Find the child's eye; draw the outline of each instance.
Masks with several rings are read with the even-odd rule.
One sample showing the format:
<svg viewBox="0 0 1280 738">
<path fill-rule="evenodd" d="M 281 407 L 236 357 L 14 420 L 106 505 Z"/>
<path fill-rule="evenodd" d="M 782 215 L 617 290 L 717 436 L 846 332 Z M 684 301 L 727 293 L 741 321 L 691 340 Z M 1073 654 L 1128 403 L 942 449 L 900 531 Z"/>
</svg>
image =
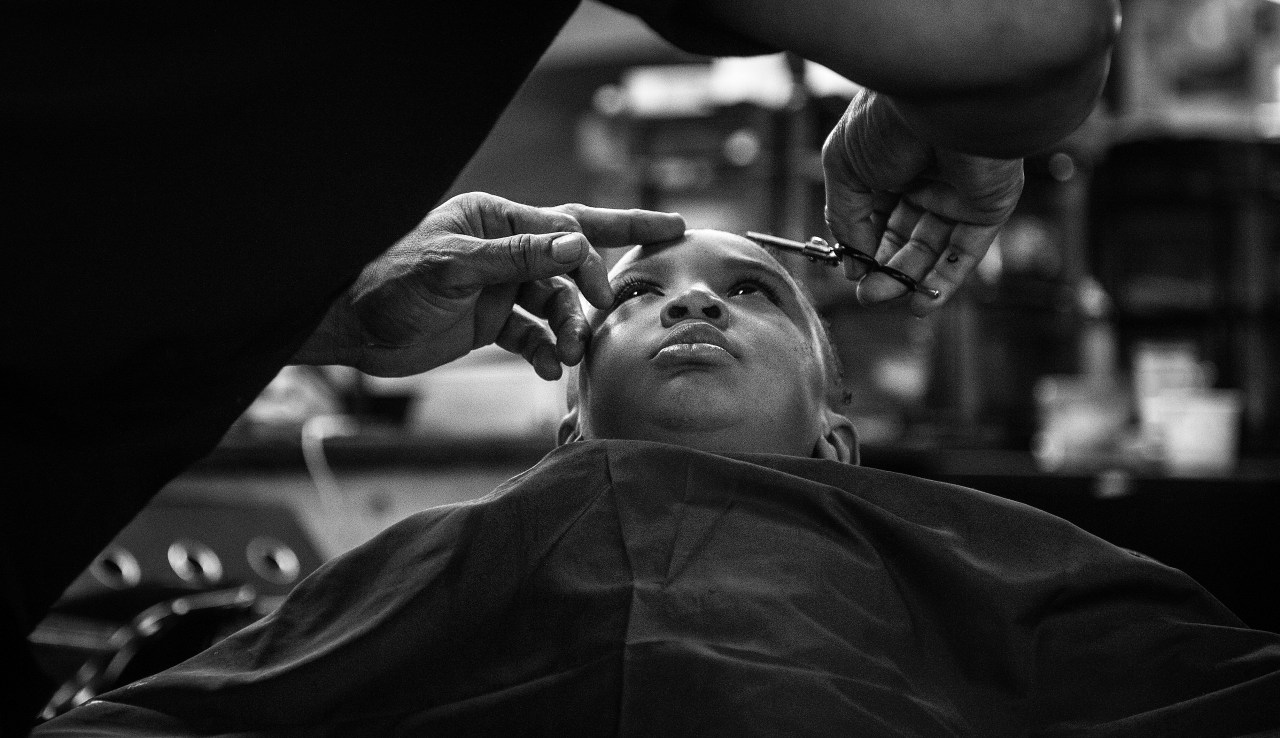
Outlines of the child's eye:
<svg viewBox="0 0 1280 738">
<path fill-rule="evenodd" d="M 612 307 L 615 308 L 627 301 L 645 294 L 654 293 L 660 294 L 656 286 L 652 283 L 640 280 L 628 280 L 615 289 L 615 299 Z"/>
<path fill-rule="evenodd" d="M 778 304 L 777 292 L 767 285 L 756 280 L 744 280 L 733 287 L 727 293 L 729 297 L 757 294 L 763 295 L 771 302 Z"/>
</svg>

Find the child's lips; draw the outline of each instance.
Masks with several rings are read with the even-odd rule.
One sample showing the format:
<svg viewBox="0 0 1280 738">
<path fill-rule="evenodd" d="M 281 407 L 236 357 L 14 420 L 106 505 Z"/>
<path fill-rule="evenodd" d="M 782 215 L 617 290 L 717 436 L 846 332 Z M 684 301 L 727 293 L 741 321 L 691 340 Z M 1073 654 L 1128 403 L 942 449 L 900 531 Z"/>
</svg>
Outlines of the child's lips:
<svg viewBox="0 0 1280 738">
<path fill-rule="evenodd" d="M 725 349 L 715 345 L 706 343 L 678 343 L 663 348 L 653 357 L 653 361 L 659 365 L 672 364 L 707 364 L 720 363 L 734 360 L 731 354 Z"/>
<path fill-rule="evenodd" d="M 664 362 L 716 362 L 740 358 L 726 335 L 719 329 L 709 323 L 701 321 L 684 321 L 671 328 L 651 358 Z"/>
</svg>

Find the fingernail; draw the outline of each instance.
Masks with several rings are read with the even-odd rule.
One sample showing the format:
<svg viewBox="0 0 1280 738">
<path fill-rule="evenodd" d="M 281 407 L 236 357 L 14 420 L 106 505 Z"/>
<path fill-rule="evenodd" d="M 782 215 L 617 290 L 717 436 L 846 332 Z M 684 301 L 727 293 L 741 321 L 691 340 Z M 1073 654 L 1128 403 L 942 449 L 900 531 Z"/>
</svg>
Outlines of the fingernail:
<svg viewBox="0 0 1280 738">
<path fill-rule="evenodd" d="M 569 233 L 555 239 L 552 243 L 552 256 L 558 263 L 573 263 L 581 257 L 582 251 L 582 239 L 579 233 Z"/>
<path fill-rule="evenodd" d="M 857 293 L 859 300 L 865 304 L 870 304 L 882 302 L 897 298 L 907 292 L 905 287 L 889 277 L 879 273 L 873 272 L 865 276 L 858 282 Z"/>
</svg>

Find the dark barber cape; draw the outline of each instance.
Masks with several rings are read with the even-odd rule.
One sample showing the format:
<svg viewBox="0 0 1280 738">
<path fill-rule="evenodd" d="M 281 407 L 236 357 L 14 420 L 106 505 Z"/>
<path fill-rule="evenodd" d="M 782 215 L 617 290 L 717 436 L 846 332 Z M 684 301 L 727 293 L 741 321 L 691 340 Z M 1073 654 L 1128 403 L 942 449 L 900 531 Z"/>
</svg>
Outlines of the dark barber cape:
<svg viewBox="0 0 1280 738">
<path fill-rule="evenodd" d="M 172 670 L 114 692 L 42 727 L 41 736 L 305 735 L 894 736 L 1229 736 L 1280 733 L 1280 635 L 1250 630 L 1183 573 L 1105 542 L 1041 511 L 970 489 L 826 461 L 763 455 L 723 457 L 660 444 L 608 441 L 565 446 L 479 501 L 430 509 L 400 523 L 304 580 L 278 611 Z"/>
</svg>

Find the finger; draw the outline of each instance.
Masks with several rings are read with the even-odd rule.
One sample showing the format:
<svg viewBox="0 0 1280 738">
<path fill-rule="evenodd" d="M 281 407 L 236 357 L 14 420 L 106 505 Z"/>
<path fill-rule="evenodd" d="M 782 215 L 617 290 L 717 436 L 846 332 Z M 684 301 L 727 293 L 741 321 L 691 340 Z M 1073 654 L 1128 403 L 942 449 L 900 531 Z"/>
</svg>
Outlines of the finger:
<svg viewBox="0 0 1280 738">
<path fill-rule="evenodd" d="M 554 338 L 550 329 L 543 323 L 518 308 L 510 313 L 495 342 L 499 346 L 506 350 L 523 356 L 539 376 L 548 380 L 558 379 L 562 373 L 562 368 L 555 355 Z"/>
<path fill-rule="evenodd" d="M 917 280 L 923 280 L 948 245 L 955 224 L 930 212 L 924 212 L 918 219 L 906 242 L 884 263 Z M 868 303 L 875 303 L 898 297 L 909 290 L 907 286 L 883 273 L 872 273 L 859 283 L 858 294 L 859 300 Z M 886 231 L 886 239 L 895 228 L 891 225 Z"/>
<path fill-rule="evenodd" d="M 924 214 L 924 210 L 905 199 L 900 199 L 890 214 L 875 255 L 876 260 L 882 264 L 887 264 L 902 249 L 907 246 L 917 225 Z"/>
<path fill-rule="evenodd" d="M 446 238 L 445 243 L 431 244 L 435 257 L 423 266 L 447 290 L 464 290 L 507 281 L 523 282 L 566 273 L 585 265 L 583 280 L 589 299 L 599 301 L 612 300 L 603 260 L 593 252 L 589 240 L 573 235 L 583 230 L 573 214 L 558 209 L 529 206 L 486 193 L 475 192 L 456 196 L 435 210 L 427 220 L 430 226 L 421 230 Z M 593 215 L 598 211 L 626 214 L 643 223 L 650 216 L 658 216 L 658 220 L 671 221 L 673 216 L 646 211 L 607 211 L 576 206 Z M 683 232 L 683 220 L 674 215 L 679 224 L 677 235 Z"/>
<path fill-rule="evenodd" d="M 923 210 L 904 199 L 899 199 L 889 214 L 874 253 L 876 260 L 882 264 L 887 264 L 903 249 L 910 243 L 914 230 L 924 214 Z M 893 299 L 905 294 L 908 288 L 898 281 L 884 274 L 872 271 L 859 281 L 856 295 L 862 304 L 873 304 Z M 872 222 L 883 216 L 873 213 Z"/>
<path fill-rule="evenodd" d="M 838 140 L 843 127 L 837 126 L 824 146 L 822 155 L 825 183 L 825 201 L 824 216 L 828 227 L 838 243 L 866 254 L 874 254 L 880 238 L 880 231 L 871 219 L 874 209 L 874 199 L 873 192 L 854 171 Z M 846 274 L 853 278 L 861 275 L 860 266 L 851 275 L 848 261 L 846 261 Z"/>
<path fill-rule="evenodd" d="M 599 208 L 578 204 L 568 204 L 550 208 L 525 205 L 484 193 L 471 193 L 454 199 L 469 198 L 458 206 L 469 209 L 480 217 L 485 235 L 513 235 L 521 233 L 547 233 L 557 231 L 571 231 L 582 232 L 592 244 L 602 248 L 651 243 L 678 238 L 683 235 L 686 227 L 684 219 L 679 214 L 637 209 L 621 209 Z"/>
<path fill-rule="evenodd" d="M 455 235 L 456 247 L 436 249 L 431 260 L 424 263 L 422 269 L 435 290 L 446 295 L 462 295 L 488 285 L 528 282 L 565 274 L 580 267 L 587 259 L 591 250 L 585 238 L 579 233 L 557 233 L 541 234 L 522 233 L 498 239 L 484 239 Z"/>
<path fill-rule="evenodd" d="M 951 234 L 949 247 L 944 251 L 924 281 L 926 286 L 936 289 L 941 293 L 937 300 L 919 294 L 912 296 L 910 308 L 914 314 L 923 316 L 938 309 L 952 297 L 985 256 L 1000 230 L 1000 225 L 979 226 L 959 223 Z"/>
<path fill-rule="evenodd" d="M 521 285 L 510 283 L 487 286 L 476 296 L 473 310 L 472 341 L 472 349 L 478 348 L 494 342 L 505 324 L 515 304 Z"/>
<path fill-rule="evenodd" d="M 856 249 L 859 253 L 874 257 L 884 233 L 889 215 L 894 210 L 899 198 L 897 194 L 885 192 L 872 193 L 872 212 L 862 220 L 851 225 L 849 231 L 852 235 L 852 241 L 864 244 Z M 842 262 L 846 278 L 856 281 L 868 272 L 868 267 L 859 259 L 847 258 Z M 853 248 L 850 243 L 837 236 L 836 242 L 847 248 Z"/>
<path fill-rule="evenodd" d="M 536 317 L 546 320 L 555 337 L 556 355 L 560 363 L 571 366 L 580 362 L 585 352 L 586 343 L 590 334 L 590 328 L 582 309 L 578 291 L 572 282 L 561 277 L 524 284 L 516 303 Z"/>
<path fill-rule="evenodd" d="M 499 238 L 523 233 L 542 234 L 560 232 L 578 232 L 582 229 L 571 215 L 552 209 L 523 204 L 483 192 L 473 192 L 454 197 L 435 211 L 452 219 L 449 225 L 443 226 L 448 230 L 484 238 Z"/>
<path fill-rule="evenodd" d="M 588 246 L 586 256 L 579 267 L 569 273 L 569 278 L 575 282 L 583 295 L 593 306 L 603 309 L 608 307 L 614 302 L 614 293 L 609 281 L 607 264 L 596 250 Z"/>
<path fill-rule="evenodd" d="M 845 237 L 836 236 L 837 243 L 849 249 L 854 249 L 864 254 L 873 254 L 874 244 L 879 242 L 882 231 L 871 215 L 861 220 L 848 226 Z M 855 281 L 867 274 L 868 267 L 858 260 L 846 257 L 842 260 L 845 277 Z"/>
<path fill-rule="evenodd" d="M 918 220 L 906 245 L 895 254 L 887 264 L 917 279 L 922 279 L 939 259 L 948 247 L 952 233 L 956 226 L 954 222 L 930 212 L 925 212 Z"/>
<path fill-rule="evenodd" d="M 619 209 L 599 208 L 578 204 L 565 204 L 548 210 L 568 215 L 576 221 L 593 246 L 600 248 L 609 248 L 666 241 L 682 237 L 686 228 L 685 220 L 678 214 L 636 209 Z"/>
</svg>

